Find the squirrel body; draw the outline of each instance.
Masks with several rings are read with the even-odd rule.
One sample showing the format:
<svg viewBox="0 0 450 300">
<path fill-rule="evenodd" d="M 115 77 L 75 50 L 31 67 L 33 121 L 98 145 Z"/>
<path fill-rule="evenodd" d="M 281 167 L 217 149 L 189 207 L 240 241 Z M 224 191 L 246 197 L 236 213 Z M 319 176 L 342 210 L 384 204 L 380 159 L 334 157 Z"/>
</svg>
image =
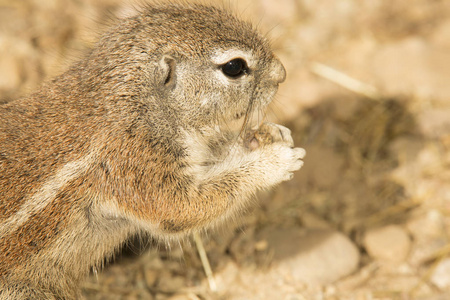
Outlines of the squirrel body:
<svg viewBox="0 0 450 300">
<path fill-rule="evenodd" d="M 59 76 L 47 82 L 36 93 L 0 106 L 0 299 L 69 299 L 78 297 L 77 285 L 91 270 L 113 254 L 131 236 L 143 231 L 160 238 L 175 238 L 222 222 L 238 214 L 258 190 L 269 188 L 292 177 L 292 172 L 301 168 L 304 149 L 294 148 L 289 129 L 278 125 L 266 123 L 245 138 L 238 132 L 228 131 L 221 125 L 244 119 L 244 127 L 249 114 L 262 110 L 270 103 L 286 74 L 283 66 L 272 52 L 266 39 L 255 31 L 249 23 L 243 22 L 230 13 L 212 6 L 185 3 L 152 5 L 145 8 L 136 16 L 123 20 L 104 35 L 86 57 Z"/>
</svg>

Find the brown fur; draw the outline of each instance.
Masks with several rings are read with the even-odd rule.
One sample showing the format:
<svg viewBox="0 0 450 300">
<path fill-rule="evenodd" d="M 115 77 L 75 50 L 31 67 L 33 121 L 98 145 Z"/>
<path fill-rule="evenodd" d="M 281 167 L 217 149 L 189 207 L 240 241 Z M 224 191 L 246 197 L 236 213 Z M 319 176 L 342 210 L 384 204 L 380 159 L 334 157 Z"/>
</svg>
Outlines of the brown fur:
<svg viewBox="0 0 450 300">
<path fill-rule="evenodd" d="M 266 107 L 284 76 L 284 69 L 272 53 L 266 40 L 252 29 L 250 25 L 219 9 L 201 5 L 176 4 L 148 6 L 139 15 L 122 21 L 103 36 L 87 57 L 28 97 L 14 101 L 0 107 L 0 299 L 74 298 L 77 294 L 76 287 L 89 270 L 111 255 L 130 235 L 143 231 L 164 238 L 181 235 L 213 225 L 238 213 L 256 191 L 289 179 L 292 172 L 300 168 L 304 150 L 294 148 L 288 130 L 278 125 L 267 125 L 272 136 L 269 143 L 261 140 L 256 149 L 247 147 L 237 134 L 218 130 L 217 126 Z M 227 79 L 211 61 L 219 48 L 249 52 L 254 60 L 250 73 L 239 79 Z"/>
</svg>

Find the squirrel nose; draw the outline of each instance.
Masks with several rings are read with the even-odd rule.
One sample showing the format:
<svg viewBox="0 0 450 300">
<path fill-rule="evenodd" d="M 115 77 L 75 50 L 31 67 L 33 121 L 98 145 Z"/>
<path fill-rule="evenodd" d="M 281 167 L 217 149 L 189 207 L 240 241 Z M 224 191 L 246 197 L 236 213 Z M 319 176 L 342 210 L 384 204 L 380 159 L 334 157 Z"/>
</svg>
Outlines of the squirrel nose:
<svg viewBox="0 0 450 300">
<path fill-rule="evenodd" d="M 275 58 L 272 63 L 271 74 L 272 80 L 273 80 L 275 84 L 279 84 L 285 81 L 286 77 L 286 71 L 283 65 L 278 58 Z"/>
</svg>

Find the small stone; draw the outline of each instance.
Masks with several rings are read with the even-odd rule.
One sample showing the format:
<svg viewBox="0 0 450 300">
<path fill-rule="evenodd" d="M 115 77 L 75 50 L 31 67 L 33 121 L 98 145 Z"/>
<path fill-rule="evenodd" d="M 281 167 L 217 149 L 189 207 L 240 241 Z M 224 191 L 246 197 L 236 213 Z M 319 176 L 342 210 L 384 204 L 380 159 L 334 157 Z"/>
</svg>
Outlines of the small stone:
<svg viewBox="0 0 450 300">
<path fill-rule="evenodd" d="M 309 229 L 305 230 L 298 228 L 290 228 L 288 229 L 272 229 L 262 234 L 265 234 L 270 246 L 274 251 L 274 271 L 285 274 L 292 278 L 299 283 L 324 284 L 328 284 L 336 281 L 341 278 L 350 274 L 355 271 L 359 264 L 360 256 L 358 249 L 351 240 L 342 233 L 329 229 Z"/>
<path fill-rule="evenodd" d="M 367 232 L 364 238 L 364 245 L 369 255 L 374 258 L 384 261 L 393 262 L 403 262 L 409 254 L 411 246 L 411 242 L 410 238 L 404 229 L 396 225 L 391 225 L 371 230 Z"/>
<path fill-rule="evenodd" d="M 442 290 L 446 290 L 450 289 L 450 258 L 446 258 L 441 261 L 437 266 L 432 275 L 430 279 L 432 283 Z"/>
</svg>

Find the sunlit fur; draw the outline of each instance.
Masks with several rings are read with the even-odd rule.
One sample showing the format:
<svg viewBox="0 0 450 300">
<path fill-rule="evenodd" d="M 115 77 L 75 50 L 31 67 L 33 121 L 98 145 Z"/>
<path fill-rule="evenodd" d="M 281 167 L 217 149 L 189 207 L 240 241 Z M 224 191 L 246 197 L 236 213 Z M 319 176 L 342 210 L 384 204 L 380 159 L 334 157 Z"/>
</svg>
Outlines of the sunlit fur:
<svg viewBox="0 0 450 300">
<path fill-rule="evenodd" d="M 147 5 L 137 15 L 120 21 L 101 37 L 90 53 L 59 76 L 43 85 L 39 90 L 27 97 L 0 106 L 0 299 L 69 299 L 78 297 L 78 284 L 92 268 L 96 269 L 130 237 L 144 233 L 165 240 L 177 239 L 189 233 L 211 227 L 242 214 L 254 194 L 259 190 L 269 188 L 292 177 L 292 173 L 301 167 L 304 150 L 294 147 L 288 129 L 274 124 L 252 124 L 250 120 L 261 115 L 273 98 L 279 85 L 285 78 L 285 71 L 280 61 L 274 56 L 266 39 L 255 31 L 251 25 L 218 8 L 184 3 Z M 219 71 L 218 52 L 240 55 L 249 60 L 250 72 L 237 79 L 228 78 Z M 258 130 L 270 135 L 270 144 L 254 139 L 254 146 L 248 148 L 245 139 L 256 130 L 251 125 L 261 125 Z"/>
</svg>

